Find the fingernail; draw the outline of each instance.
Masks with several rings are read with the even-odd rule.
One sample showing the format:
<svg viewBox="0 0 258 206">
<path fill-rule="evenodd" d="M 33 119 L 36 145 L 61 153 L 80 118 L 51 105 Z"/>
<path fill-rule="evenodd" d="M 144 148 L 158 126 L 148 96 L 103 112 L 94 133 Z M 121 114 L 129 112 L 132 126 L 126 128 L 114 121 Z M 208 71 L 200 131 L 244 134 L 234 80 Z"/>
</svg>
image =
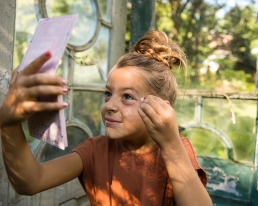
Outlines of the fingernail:
<svg viewBox="0 0 258 206">
<path fill-rule="evenodd" d="M 144 101 L 145 97 L 141 97 L 143 98 L 140 98 L 140 101 Z"/>
<path fill-rule="evenodd" d="M 65 86 L 66 84 L 66 80 L 64 79 L 62 79 L 62 82 Z"/>
<path fill-rule="evenodd" d="M 52 52 L 49 51 L 45 52 L 45 56 L 48 57 L 52 56 L 51 55 L 51 53 Z"/>
<path fill-rule="evenodd" d="M 64 87 L 62 88 L 63 92 L 68 92 L 68 88 Z"/>
<path fill-rule="evenodd" d="M 68 104 L 67 102 L 63 102 L 62 105 L 63 108 L 65 108 L 69 105 Z"/>
</svg>

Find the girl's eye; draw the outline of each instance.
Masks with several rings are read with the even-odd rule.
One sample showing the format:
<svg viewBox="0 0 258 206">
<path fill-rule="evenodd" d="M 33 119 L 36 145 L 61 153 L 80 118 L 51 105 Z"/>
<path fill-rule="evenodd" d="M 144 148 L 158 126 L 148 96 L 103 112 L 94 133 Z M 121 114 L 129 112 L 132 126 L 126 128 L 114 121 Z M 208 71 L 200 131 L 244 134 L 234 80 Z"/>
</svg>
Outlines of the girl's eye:
<svg viewBox="0 0 258 206">
<path fill-rule="evenodd" d="M 133 100 L 134 98 L 132 95 L 128 94 L 124 94 L 123 98 L 126 100 Z"/>
<path fill-rule="evenodd" d="M 105 90 L 104 96 L 107 97 L 111 97 L 112 95 L 110 92 L 106 91 Z"/>
<path fill-rule="evenodd" d="M 104 95 L 105 99 L 105 102 L 109 101 L 112 95 L 110 92 L 106 91 L 105 91 Z"/>
</svg>

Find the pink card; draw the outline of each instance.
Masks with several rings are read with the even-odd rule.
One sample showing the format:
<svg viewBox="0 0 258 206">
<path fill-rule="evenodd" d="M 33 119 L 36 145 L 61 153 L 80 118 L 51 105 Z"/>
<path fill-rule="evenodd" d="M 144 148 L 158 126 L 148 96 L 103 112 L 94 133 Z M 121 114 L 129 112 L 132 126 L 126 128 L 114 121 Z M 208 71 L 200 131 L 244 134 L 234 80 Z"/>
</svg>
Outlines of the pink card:
<svg viewBox="0 0 258 206">
<path fill-rule="evenodd" d="M 56 73 L 60 60 L 63 54 L 67 44 L 73 27 L 79 15 L 68 15 L 70 16 L 65 16 L 50 18 L 44 18 L 40 19 L 37 27 L 33 36 L 31 40 L 28 48 L 19 68 L 18 72 L 20 72 L 36 58 L 43 53 L 47 51 L 51 51 L 52 55 L 51 59 L 43 65 L 39 72 L 40 73 L 46 72 L 49 73 Z M 33 114 L 28 120 L 28 124 L 30 135 L 35 138 L 39 139 L 57 147 L 64 150 L 68 146 L 66 130 L 64 110 L 58 110 L 60 111 L 42 112 Z M 62 96 L 41 96 L 43 97 L 38 97 L 38 101 L 48 102 L 53 101 L 63 101 Z"/>
</svg>

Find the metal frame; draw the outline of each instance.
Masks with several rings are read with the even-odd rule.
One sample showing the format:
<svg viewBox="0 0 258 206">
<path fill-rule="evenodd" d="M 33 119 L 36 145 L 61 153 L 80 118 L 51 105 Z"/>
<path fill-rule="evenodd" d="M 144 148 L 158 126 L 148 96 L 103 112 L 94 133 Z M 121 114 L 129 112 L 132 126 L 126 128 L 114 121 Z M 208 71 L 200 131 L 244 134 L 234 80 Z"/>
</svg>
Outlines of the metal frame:
<svg viewBox="0 0 258 206">
<path fill-rule="evenodd" d="M 100 11 L 98 2 L 97 0 L 93 0 L 94 3 L 96 7 L 97 15 L 97 25 L 95 29 L 95 31 L 91 39 L 83 45 L 81 46 L 76 46 L 68 43 L 67 47 L 70 51 L 71 50 L 78 52 L 86 50 L 92 46 L 96 41 L 100 31 L 101 25 L 103 25 L 111 29 L 113 28 L 112 24 L 102 19 Z M 38 18 L 47 18 L 49 17 L 46 9 L 46 0 L 34 0 L 37 5 L 38 3 L 39 7 L 39 13 Z"/>
<path fill-rule="evenodd" d="M 182 130 L 186 129 L 197 128 L 203 129 L 211 132 L 218 136 L 227 150 L 228 158 L 231 160 L 235 161 L 233 149 L 231 140 L 227 136 L 227 135 L 210 125 L 201 122 L 202 110 L 203 102 L 202 104 L 203 99 L 207 98 L 214 99 L 223 99 L 228 100 L 229 105 L 231 113 L 232 113 L 232 118 L 234 117 L 234 113 L 232 109 L 232 105 L 230 100 L 253 100 L 257 101 L 255 133 L 255 147 L 253 163 L 255 169 L 257 170 L 258 168 L 258 96 L 254 93 L 238 92 L 240 93 L 224 93 L 213 91 L 188 90 L 180 90 L 178 95 L 184 98 L 197 98 L 197 106 L 196 104 L 195 110 L 194 121 L 180 125 L 181 128 L 182 126 Z"/>
</svg>

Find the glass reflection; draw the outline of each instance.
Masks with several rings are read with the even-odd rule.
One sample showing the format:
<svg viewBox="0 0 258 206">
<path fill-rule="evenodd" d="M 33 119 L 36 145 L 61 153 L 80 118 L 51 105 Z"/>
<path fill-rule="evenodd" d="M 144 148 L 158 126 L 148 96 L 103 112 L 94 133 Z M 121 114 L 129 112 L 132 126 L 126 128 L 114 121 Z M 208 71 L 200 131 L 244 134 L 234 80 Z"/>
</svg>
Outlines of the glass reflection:
<svg viewBox="0 0 258 206">
<path fill-rule="evenodd" d="M 103 93 L 101 92 L 92 92 L 78 91 L 74 91 L 73 94 L 73 117 L 81 121 L 89 127 L 93 134 L 93 136 L 99 135 L 101 132 L 101 109 Z"/>
<path fill-rule="evenodd" d="M 106 79 L 108 71 L 108 56 L 109 42 L 108 44 L 109 38 L 109 29 L 102 27 L 99 34 L 98 38 L 95 44 L 89 49 L 85 51 L 81 52 L 77 52 L 75 56 L 74 76 L 73 80 L 75 84 L 96 83 L 106 82 Z"/>
<path fill-rule="evenodd" d="M 97 25 L 97 9 L 94 1 L 92 0 L 68 0 L 64 1 L 54 0 L 48 0 L 47 2 L 46 0 L 47 9 L 46 7 L 47 11 L 49 17 L 60 16 L 72 14 L 78 14 L 78 19 L 75 25 L 70 38 L 69 43 L 72 45 L 76 46 L 80 46 L 84 45 L 91 40 L 96 29 Z"/>
</svg>

